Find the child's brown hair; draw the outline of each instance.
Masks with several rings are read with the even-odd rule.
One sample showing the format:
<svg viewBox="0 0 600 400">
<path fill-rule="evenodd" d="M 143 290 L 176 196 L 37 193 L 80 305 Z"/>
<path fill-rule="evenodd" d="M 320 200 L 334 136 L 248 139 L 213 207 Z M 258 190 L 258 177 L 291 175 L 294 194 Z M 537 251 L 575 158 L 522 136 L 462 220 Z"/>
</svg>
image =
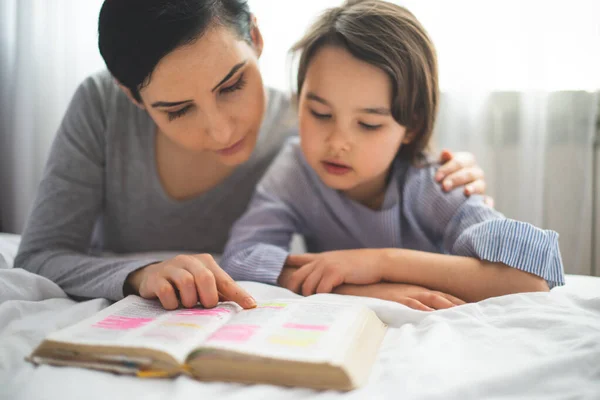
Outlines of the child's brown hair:
<svg viewBox="0 0 600 400">
<path fill-rule="evenodd" d="M 325 46 L 335 46 L 344 48 L 357 58 L 381 69 L 390 77 L 392 84 L 392 96 L 391 111 L 395 120 L 407 128 L 407 135 L 412 138 L 411 142 L 402 146 L 398 157 L 415 162 L 423 156 L 432 133 L 437 112 L 439 95 L 438 83 L 437 60 L 435 49 L 426 31 L 412 13 L 400 6 L 378 0 L 348 0 L 342 6 L 329 9 L 311 26 L 303 38 L 293 46 L 291 51 L 295 53 L 301 52 L 298 68 L 297 89 L 300 95 L 309 65 L 316 52 Z"/>
</svg>

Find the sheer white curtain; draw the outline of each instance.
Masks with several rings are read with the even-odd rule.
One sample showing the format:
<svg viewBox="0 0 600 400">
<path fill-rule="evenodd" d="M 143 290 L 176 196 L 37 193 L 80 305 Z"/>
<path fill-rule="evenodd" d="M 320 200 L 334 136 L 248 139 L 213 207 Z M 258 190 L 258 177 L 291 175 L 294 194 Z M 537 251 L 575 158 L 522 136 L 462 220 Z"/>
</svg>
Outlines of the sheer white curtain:
<svg viewBox="0 0 600 400">
<path fill-rule="evenodd" d="M 70 99 L 78 84 L 89 74 L 101 68 L 103 63 L 97 49 L 97 21 L 101 0 L 1 0 L 0 8 L 0 225 L 5 232 L 21 232 L 33 200 L 50 145 Z"/>
<path fill-rule="evenodd" d="M 406 0 L 396 2 L 406 6 L 419 18 L 431 35 L 438 50 L 443 96 L 435 139 L 438 146 L 474 152 L 484 169 L 498 208 L 510 217 L 521 219 L 559 231 L 564 261 L 569 272 L 589 273 L 592 265 L 592 147 L 598 111 L 600 82 L 600 2 L 593 0 L 548 1 L 534 0 Z M 1 0 L 0 5 L 0 223 L 3 230 L 19 232 L 22 228 L 38 184 L 49 146 L 73 91 L 84 77 L 104 66 L 97 51 L 96 22 L 101 0 Z M 260 63 L 267 85 L 289 90 L 293 79 L 286 51 L 323 9 L 340 4 L 342 0 L 249 0 L 251 9 L 256 14 L 265 39 L 265 49 Z"/>
</svg>

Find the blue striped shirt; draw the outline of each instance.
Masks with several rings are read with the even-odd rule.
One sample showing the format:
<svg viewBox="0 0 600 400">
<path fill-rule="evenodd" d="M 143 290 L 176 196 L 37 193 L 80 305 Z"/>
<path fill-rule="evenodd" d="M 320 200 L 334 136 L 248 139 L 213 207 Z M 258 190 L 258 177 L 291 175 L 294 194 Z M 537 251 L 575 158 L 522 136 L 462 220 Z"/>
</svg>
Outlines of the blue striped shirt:
<svg viewBox="0 0 600 400">
<path fill-rule="evenodd" d="M 301 151 L 298 138 L 291 138 L 262 179 L 245 214 L 234 225 L 220 265 L 236 280 L 250 280 L 275 284 L 288 255 L 292 234 L 299 234 L 304 237 L 308 251 L 313 252 L 365 248 L 400 248 L 471 257 L 504 264 L 539 276 L 545 279 L 550 287 L 564 284 L 564 273 L 556 232 L 537 228 L 527 223 L 511 220 L 484 204 L 482 196 L 466 197 L 460 188 L 445 194 L 434 178 L 437 166 L 409 167 L 403 175 L 396 165 L 380 210 L 372 210 L 326 186 L 307 163 Z M 399 182 L 400 174 L 405 177 Z"/>
</svg>

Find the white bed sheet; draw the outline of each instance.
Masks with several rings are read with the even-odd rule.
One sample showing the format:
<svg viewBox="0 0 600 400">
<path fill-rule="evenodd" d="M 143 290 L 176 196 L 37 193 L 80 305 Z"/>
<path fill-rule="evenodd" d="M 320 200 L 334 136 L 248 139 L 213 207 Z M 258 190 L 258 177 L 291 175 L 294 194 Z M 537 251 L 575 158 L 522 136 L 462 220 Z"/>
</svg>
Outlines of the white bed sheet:
<svg viewBox="0 0 600 400">
<path fill-rule="evenodd" d="M 64 368 L 45 366 L 35 367 L 23 360 L 47 334 L 92 315 L 108 305 L 108 301 L 99 299 L 80 303 L 70 300 L 57 285 L 41 277 L 19 270 L 7 268 L 0 270 L 0 399 L 42 399 L 55 400 L 78 399 L 213 399 L 298 399 L 306 397 L 324 399 L 380 399 L 600 399 L 600 278 L 568 276 L 566 286 L 549 292 L 505 296 L 478 303 L 430 313 L 415 311 L 391 302 L 347 296 L 317 295 L 314 299 L 356 302 L 371 306 L 390 327 L 368 384 L 364 388 L 347 393 L 269 386 L 198 382 L 184 376 L 171 380 L 146 380 L 75 368 Z M 242 284 L 259 299 L 297 297 L 293 293 L 280 288 L 248 282 Z"/>
</svg>

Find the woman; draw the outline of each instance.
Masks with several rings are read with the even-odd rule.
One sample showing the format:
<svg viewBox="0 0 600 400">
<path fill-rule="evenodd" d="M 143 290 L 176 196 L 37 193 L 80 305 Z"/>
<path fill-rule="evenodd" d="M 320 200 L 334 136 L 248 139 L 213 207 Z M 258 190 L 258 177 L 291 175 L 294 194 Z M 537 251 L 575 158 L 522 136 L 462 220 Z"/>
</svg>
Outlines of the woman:
<svg viewBox="0 0 600 400">
<path fill-rule="evenodd" d="M 208 253 L 222 253 L 231 225 L 243 212 L 258 181 L 288 136 L 295 133 L 295 118 L 288 99 L 282 94 L 264 87 L 257 63 L 264 45 L 259 29 L 244 0 L 182 0 L 165 2 L 161 0 L 105 0 L 99 17 L 99 48 L 109 71 L 97 74 L 84 81 L 75 94 L 55 139 L 32 213 L 25 230 L 15 265 L 49 278 L 74 297 L 119 299 L 128 293 L 136 293 L 146 298 L 158 297 L 165 308 L 194 305 L 199 301 L 206 307 L 215 306 L 220 297 L 238 302 L 242 307 L 254 307 L 255 301 L 225 273 Z M 440 170 L 440 178 L 446 177 L 457 185 L 472 182 L 472 192 L 483 192 L 482 172 L 470 162 L 468 168 L 460 168 L 461 160 L 454 159 Z M 400 285 L 388 289 L 391 300 L 398 296 L 437 298 L 424 289 Z M 156 255 L 157 251 L 185 253 L 181 255 Z"/>
</svg>

